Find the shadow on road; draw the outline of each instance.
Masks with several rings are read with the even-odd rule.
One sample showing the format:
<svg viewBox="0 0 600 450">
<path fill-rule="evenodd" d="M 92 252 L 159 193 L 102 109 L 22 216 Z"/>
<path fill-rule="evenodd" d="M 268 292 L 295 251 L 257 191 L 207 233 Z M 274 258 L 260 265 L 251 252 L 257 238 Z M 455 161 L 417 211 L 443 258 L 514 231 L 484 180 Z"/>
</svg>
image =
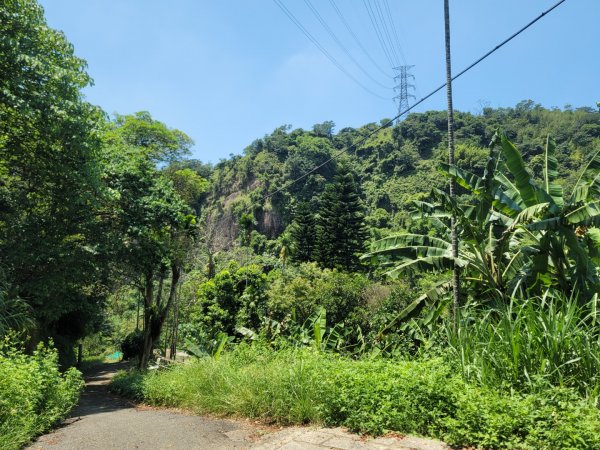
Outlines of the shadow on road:
<svg viewBox="0 0 600 450">
<path fill-rule="evenodd" d="M 134 408 L 134 404 L 122 398 L 112 394 L 108 390 L 108 385 L 113 376 L 120 370 L 126 370 L 131 366 L 126 362 L 118 362 L 116 363 L 104 363 L 90 368 L 84 376 L 86 384 L 85 389 L 80 398 L 79 404 L 74 408 L 70 415 L 71 418 L 85 417 L 91 415 L 115 411 L 128 408 Z"/>
</svg>

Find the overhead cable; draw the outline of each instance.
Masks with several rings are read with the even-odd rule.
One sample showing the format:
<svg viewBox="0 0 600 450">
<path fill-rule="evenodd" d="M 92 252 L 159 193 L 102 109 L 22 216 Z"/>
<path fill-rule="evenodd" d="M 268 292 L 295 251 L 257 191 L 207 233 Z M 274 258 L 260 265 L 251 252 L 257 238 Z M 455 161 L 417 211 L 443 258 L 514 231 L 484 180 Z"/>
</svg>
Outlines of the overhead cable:
<svg viewBox="0 0 600 450">
<path fill-rule="evenodd" d="M 383 0 L 383 1 L 388 18 L 391 25 L 392 32 L 395 39 L 396 44 L 404 65 L 406 65 L 406 59 L 404 53 L 402 49 L 401 42 L 396 26 L 395 22 L 392 15 L 388 0 Z"/>
<path fill-rule="evenodd" d="M 344 153 L 354 150 L 359 146 L 364 144 L 369 138 L 384 129 L 392 125 L 396 120 L 422 103 L 444 88 L 447 83 L 444 83 L 438 87 L 409 107 L 402 111 L 394 117 L 370 132 L 357 142 L 345 148 L 343 148 L 334 153 L 330 158 L 299 176 L 273 192 L 266 195 L 260 200 L 262 202 L 282 191 L 320 169 Z M 457 79 L 473 68 L 530 27 L 567 0 L 560 0 L 555 4 L 503 41 L 451 78 L 451 82 Z"/>
<path fill-rule="evenodd" d="M 362 0 L 376 35 L 380 43 L 382 49 L 390 65 L 390 67 L 394 67 L 398 66 L 397 61 L 394 61 L 384 39 L 376 20 L 375 15 L 369 0 Z"/>
<path fill-rule="evenodd" d="M 380 95 L 370 89 L 362 83 L 344 68 L 312 35 L 298 20 L 289 9 L 285 6 L 281 0 L 273 0 L 286 15 L 303 33 L 337 68 L 364 90 L 374 96 L 384 100 L 389 100 L 389 98 Z"/>
<path fill-rule="evenodd" d="M 379 17 L 382 29 L 383 29 L 384 35 L 387 41 L 389 48 L 395 59 L 396 65 L 399 66 L 401 61 L 396 50 L 396 46 L 395 46 L 388 28 L 387 22 L 385 18 L 380 4 L 378 0 L 373 0 L 375 5 L 375 9 Z"/>
<path fill-rule="evenodd" d="M 323 18 L 316 8 L 314 6 L 310 0 L 304 0 L 305 4 L 309 7 L 317 19 L 321 24 L 330 36 L 337 44 L 352 62 L 369 78 L 374 82 L 383 88 L 388 89 L 392 89 L 391 87 L 383 84 L 373 77 L 362 66 L 351 54 L 341 41 L 340 41 L 331 28 Z"/>
<path fill-rule="evenodd" d="M 371 55 L 367 50 L 362 44 L 360 40 L 356 34 L 352 29 L 335 2 L 335 0 L 328 0 L 333 8 L 341 21 L 358 46 L 369 59 L 373 65 L 375 67 L 384 75 L 387 77 L 392 77 L 385 70 L 381 68 L 379 64 L 373 59 Z"/>
</svg>

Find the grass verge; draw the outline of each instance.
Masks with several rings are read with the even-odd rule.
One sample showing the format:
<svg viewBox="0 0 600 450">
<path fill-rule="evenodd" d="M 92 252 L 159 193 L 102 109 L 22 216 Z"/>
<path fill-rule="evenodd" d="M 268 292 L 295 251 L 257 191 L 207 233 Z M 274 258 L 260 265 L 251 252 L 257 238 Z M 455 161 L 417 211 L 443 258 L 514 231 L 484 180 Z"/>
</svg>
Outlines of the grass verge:
<svg viewBox="0 0 600 450">
<path fill-rule="evenodd" d="M 600 448 L 600 413 L 596 407 L 583 400 L 573 390 L 553 388 L 541 393 L 523 395 L 502 393 L 466 384 L 460 376 L 441 360 L 395 361 L 378 359 L 356 361 L 309 350 L 285 350 L 274 352 L 261 346 L 241 346 L 217 360 L 206 358 L 162 371 L 120 373 L 110 385 L 113 391 L 151 404 L 186 408 L 199 413 L 249 417 L 284 424 L 312 423 L 345 426 L 356 432 L 375 434 L 391 431 L 416 434 L 439 438 L 453 445 L 469 445 L 487 448 L 549 449 L 569 448 L 584 449 Z"/>
</svg>

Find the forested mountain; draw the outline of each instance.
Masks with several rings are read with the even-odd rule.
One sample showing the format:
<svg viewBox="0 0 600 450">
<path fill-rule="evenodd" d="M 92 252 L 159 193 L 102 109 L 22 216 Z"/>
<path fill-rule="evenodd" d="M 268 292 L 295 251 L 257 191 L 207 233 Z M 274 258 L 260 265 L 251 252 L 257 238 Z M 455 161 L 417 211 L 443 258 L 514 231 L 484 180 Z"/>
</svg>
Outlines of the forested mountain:
<svg viewBox="0 0 600 450">
<path fill-rule="evenodd" d="M 1 41 L 0 138 L 0 302 L 5 328 L 25 317 L 33 322 L 31 345 L 51 337 L 72 363 L 72 343 L 105 326 L 105 302 L 124 286 L 143 298 L 146 347 L 149 352 L 175 299 L 181 274 L 189 271 L 211 279 L 233 259 L 243 266 L 261 260 L 265 273 L 278 264 L 316 262 L 320 267 L 348 271 L 366 271 L 358 256 L 368 250 L 371 241 L 398 231 L 427 231 L 428 224 L 411 219 L 413 201 L 426 199 L 433 188 L 442 188 L 448 180 L 437 169 L 445 159 L 446 115 L 442 110 L 411 114 L 397 125 L 382 127 L 389 120 L 336 130 L 333 122 L 316 123 L 310 131 L 283 126 L 253 142 L 240 153 L 213 165 L 188 159 L 193 141 L 182 132 L 153 119 L 149 112 L 111 118 L 84 99 L 81 90 L 92 81 L 63 34 L 47 27 L 40 7 L 32 1 L 11 4 L 20 14 L 9 14 L 10 8 L 2 8 L 1 34 L 12 37 Z M 526 100 L 511 108 L 485 108 L 480 114 L 456 113 L 457 165 L 480 176 L 488 158 L 487 144 L 498 129 L 518 146 L 535 178 L 541 179 L 544 166 L 544 144 L 549 134 L 556 140 L 560 183 L 568 193 L 581 166 L 600 146 L 600 113 L 590 108 L 547 109 Z M 196 301 L 196 292 L 189 293 L 190 302 Z"/>
<path fill-rule="evenodd" d="M 485 108 L 478 114 L 455 112 L 456 164 L 446 164 L 447 112 L 413 113 L 395 125 L 386 119 L 354 129 L 325 122 L 306 130 L 283 126 L 249 144 L 241 153 L 212 165 L 189 157 L 194 143 L 184 132 L 154 119 L 149 112 L 110 116 L 87 101 L 82 92 L 92 81 L 64 34 L 49 28 L 36 0 L 9 0 L 0 5 L 0 432 L 0 448 L 19 448 L 66 416 L 84 384 L 75 368 L 75 348 L 101 360 L 108 354 L 137 359 L 138 370 L 117 376 L 113 388 L 136 399 L 203 412 L 260 418 L 283 424 L 324 423 L 373 434 L 387 432 L 432 435 L 464 448 L 600 448 L 600 346 L 600 111 L 588 107 L 547 109 L 528 99 L 510 108 Z M 460 278 L 460 302 L 451 305 L 449 275 L 454 269 Z M 151 362 L 178 359 L 188 360 L 165 371 L 146 371 Z M 459 241 L 456 253 L 448 237 L 451 222 Z M 445 192 L 450 179 L 459 187 L 457 198 Z"/>
<path fill-rule="evenodd" d="M 332 183 L 341 166 L 353 174 L 364 206 L 365 220 L 374 238 L 411 227 L 410 212 L 413 208 L 412 201 L 426 199 L 433 188 L 442 188 L 448 180 L 438 171 L 439 163 L 446 160 L 447 136 L 446 114 L 442 110 L 411 114 L 398 124 L 385 128 L 371 136 L 367 136 L 388 120 L 364 125 L 359 128 L 343 128 L 336 132 L 332 121 L 314 125 L 312 130 L 294 129 L 284 125 L 245 148 L 244 153 L 221 161 L 210 169 L 196 161 L 177 162 L 210 179 L 210 190 L 202 201 L 202 211 L 219 230 L 221 248 L 231 247 L 235 242 L 241 215 L 251 213 L 251 243 L 258 254 L 268 249 L 275 256 L 289 243 L 288 228 L 299 210 L 317 212 L 328 185 Z M 522 152 L 535 178 L 542 178 L 544 145 L 549 134 L 556 140 L 560 182 L 568 192 L 581 165 L 599 148 L 600 128 L 600 113 L 592 108 L 546 109 L 528 99 L 511 108 L 484 108 L 480 114 L 456 112 L 457 166 L 481 176 L 488 157 L 488 147 L 491 137 L 498 130 L 506 134 Z M 292 182 L 316 166 L 320 168 L 299 181 Z"/>
</svg>

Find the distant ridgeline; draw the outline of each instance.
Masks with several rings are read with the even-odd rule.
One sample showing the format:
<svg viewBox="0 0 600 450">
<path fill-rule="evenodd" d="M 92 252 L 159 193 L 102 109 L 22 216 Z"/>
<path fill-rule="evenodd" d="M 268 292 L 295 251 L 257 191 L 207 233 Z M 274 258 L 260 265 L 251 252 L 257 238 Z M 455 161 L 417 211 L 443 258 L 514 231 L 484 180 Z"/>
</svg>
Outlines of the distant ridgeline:
<svg viewBox="0 0 600 450">
<path fill-rule="evenodd" d="M 318 213 L 323 193 L 338 172 L 351 173 L 355 180 L 364 208 L 365 221 L 373 238 L 384 236 L 391 232 L 411 228 L 412 201 L 425 199 L 433 188 L 442 188 L 447 181 L 437 169 L 439 163 L 447 158 L 447 126 L 445 110 L 410 114 L 401 124 L 384 129 L 364 141 L 366 136 L 380 125 L 372 122 L 359 128 L 343 128 L 335 133 L 333 121 L 316 124 L 311 131 L 283 126 L 261 139 L 256 140 L 244 150 L 244 154 L 222 160 L 212 168 L 210 175 L 206 166 L 194 161 L 178 162 L 178 166 L 198 167 L 210 181 L 211 188 L 199 206 L 208 220 L 211 237 L 215 248 L 229 248 L 243 234 L 257 253 L 268 252 L 277 257 L 286 240 L 288 226 L 293 222 L 299 208 Z M 600 113 L 592 108 L 546 109 L 529 100 L 518 103 L 514 108 L 485 108 L 478 114 L 457 112 L 455 117 L 456 137 L 456 161 L 459 166 L 476 174 L 482 175 L 487 158 L 489 141 L 496 130 L 504 132 L 519 148 L 536 178 L 541 178 L 543 167 L 542 153 L 548 133 L 556 140 L 560 179 L 567 193 L 578 170 L 591 154 L 600 150 Z M 348 149 L 339 156 L 298 182 L 290 183 L 313 168 L 322 164 L 343 149 Z M 240 226 L 247 230 L 240 234 Z"/>
</svg>

